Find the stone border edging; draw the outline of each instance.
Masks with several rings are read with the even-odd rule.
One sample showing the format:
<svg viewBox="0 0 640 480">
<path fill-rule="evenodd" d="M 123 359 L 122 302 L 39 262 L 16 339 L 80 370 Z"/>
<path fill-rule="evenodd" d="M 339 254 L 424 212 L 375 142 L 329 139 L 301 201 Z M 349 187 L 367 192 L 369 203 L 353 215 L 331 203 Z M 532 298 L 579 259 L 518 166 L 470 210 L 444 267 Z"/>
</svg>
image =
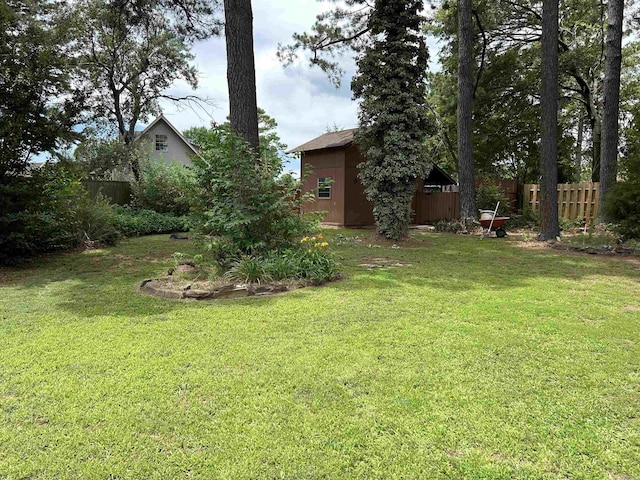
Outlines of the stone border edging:
<svg viewBox="0 0 640 480">
<path fill-rule="evenodd" d="M 264 296 L 287 292 L 291 290 L 288 286 L 279 284 L 253 285 L 240 285 L 230 284 L 210 290 L 194 289 L 189 285 L 181 289 L 163 288 L 153 284 L 159 279 L 144 279 L 139 286 L 140 291 L 146 294 L 169 299 L 186 300 L 184 299 L 201 300 L 206 300 L 229 299 L 259 296 Z"/>
</svg>

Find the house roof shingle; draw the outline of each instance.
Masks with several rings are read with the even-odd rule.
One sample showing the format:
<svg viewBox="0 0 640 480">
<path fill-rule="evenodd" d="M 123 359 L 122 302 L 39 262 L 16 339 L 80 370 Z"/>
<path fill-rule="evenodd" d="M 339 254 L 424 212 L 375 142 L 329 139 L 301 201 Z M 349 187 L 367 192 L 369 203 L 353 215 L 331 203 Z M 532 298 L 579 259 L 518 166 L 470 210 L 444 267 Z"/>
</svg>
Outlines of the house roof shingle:
<svg viewBox="0 0 640 480">
<path fill-rule="evenodd" d="M 329 148 L 334 148 L 346 146 L 353 141 L 354 132 L 358 129 L 354 128 L 335 132 L 326 133 L 303 144 L 288 151 L 287 153 L 304 152 Z"/>
</svg>

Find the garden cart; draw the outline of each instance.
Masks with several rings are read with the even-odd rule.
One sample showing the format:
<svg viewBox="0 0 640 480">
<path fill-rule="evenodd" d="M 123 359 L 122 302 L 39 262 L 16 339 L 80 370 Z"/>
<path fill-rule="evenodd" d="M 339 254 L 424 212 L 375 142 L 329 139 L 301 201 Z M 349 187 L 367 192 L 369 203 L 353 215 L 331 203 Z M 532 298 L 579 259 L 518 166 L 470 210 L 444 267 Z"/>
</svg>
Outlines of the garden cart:
<svg viewBox="0 0 640 480">
<path fill-rule="evenodd" d="M 506 231 L 503 225 L 511 217 L 496 217 L 500 202 L 498 202 L 496 206 L 495 210 L 480 210 L 480 223 L 483 228 L 482 238 L 489 236 L 492 231 L 494 231 L 497 237 L 502 238 L 507 235 Z"/>
</svg>

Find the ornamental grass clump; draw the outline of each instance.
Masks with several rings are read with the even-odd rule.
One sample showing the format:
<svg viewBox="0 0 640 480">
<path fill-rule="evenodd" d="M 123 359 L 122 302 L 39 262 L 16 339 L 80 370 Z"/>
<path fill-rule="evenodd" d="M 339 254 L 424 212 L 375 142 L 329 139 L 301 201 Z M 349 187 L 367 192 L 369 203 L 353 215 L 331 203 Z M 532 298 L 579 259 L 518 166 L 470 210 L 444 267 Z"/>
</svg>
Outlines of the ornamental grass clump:
<svg viewBox="0 0 640 480">
<path fill-rule="evenodd" d="M 244 256 L 235 262 L 223 276 L 232 281 L 245 284 L 256 283 L 295 281 L 304 284 L 319 284 L 336 279 L 339 275 L 339 269 L 332 255 L 327 248 L 330 244 L 322 240 L 322 233 L 312 237 L 303 237 L 301 241 L 300 246 L 256 256 Z"/>
</svg>

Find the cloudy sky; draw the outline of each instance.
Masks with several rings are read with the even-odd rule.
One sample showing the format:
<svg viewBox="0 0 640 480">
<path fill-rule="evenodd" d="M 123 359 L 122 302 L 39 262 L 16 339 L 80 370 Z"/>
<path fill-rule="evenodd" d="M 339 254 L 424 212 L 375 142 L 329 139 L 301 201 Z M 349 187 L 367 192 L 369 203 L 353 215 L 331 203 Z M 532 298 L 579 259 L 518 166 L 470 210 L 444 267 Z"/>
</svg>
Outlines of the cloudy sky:
<svg viewBox="0 0 640 480">
<path fill-rule="evenodd" d="M 346 73 L 341 87 L 337 89 L 331 84 L 324 73 L 317 68 L 311 68 L 303 58 L 285 69 L 277 59 L 276 52 L 278 43 L 290 43 L 293 33 L 307 31 L 314 22 L 316 15 L 332 7 L 331 2 L 319 2 L 315 0 L 254 0 L 252 4 L 254 17 L 254 48 L 258 105 L 278 121 L 278 135 L 291 149 L 325 132 L 328 127 L 352 128 L 357 126 L 357 105 L 351 98 L 350 81 L 356 67 L 352 58 L 344 57 L 342 64 Z M 207 107 L 207 112 L 179 109 L 169 103 L 163 104 L 163 110 L 166 117 L 181 131 L 193 126 L 207 126 L 212 119 L 219 123 L 224 122 L 229 110 L 226 77 L 226 57 L 224 37 L 208 40 L 194 45 L 195 63 L 200 72 L 199 86 L 195 94 L 210 98 L 214 103 L 215 107 Z M 176 84 L 170 93 L 177 94 L 195 93 L 183 84 Z M 430 47 L 431 57 L 435 57 L 434 47 Z M 298 165 L 289 165 L 289 169 L 296 169 Z"/>
</svg>

